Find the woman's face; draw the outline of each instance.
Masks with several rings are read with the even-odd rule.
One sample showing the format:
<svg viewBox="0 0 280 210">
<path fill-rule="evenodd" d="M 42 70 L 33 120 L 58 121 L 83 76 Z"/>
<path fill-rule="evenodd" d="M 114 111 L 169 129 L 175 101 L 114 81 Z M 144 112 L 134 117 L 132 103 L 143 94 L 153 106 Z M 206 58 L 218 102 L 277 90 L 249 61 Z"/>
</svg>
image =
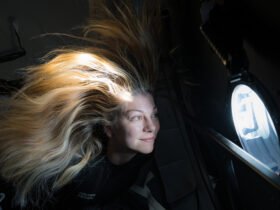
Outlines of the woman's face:
<svg viewBox="0 0 280 210">
<path fill-rule="evenodd" d="M 152 152 L 154 148 L 154 143 L 158 132 L 160 127 L 159 121 L 157 115 L 157 109 L 155 105 L 153 97 L 147 93 L 145 94 L 138 94 L 135 96 L 133 96 L 133 100 L 124 104 L 119 118 L 114 126 L 106 129 L 109 137 L 108 151 L 112 154 L 126 155 L 140 153 L 147 154 Z"/>
</svg>

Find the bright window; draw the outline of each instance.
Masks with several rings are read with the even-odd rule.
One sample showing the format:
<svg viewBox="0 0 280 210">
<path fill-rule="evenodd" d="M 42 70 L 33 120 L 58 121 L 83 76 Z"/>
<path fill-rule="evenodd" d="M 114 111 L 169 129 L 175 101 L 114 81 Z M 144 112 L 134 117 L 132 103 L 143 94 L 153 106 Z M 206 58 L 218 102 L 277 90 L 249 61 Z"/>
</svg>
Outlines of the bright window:
<svg viewBox="0 0 280 210">
<path fill-rule="evenodd" d="M 280 150 L 279 141 L 274 124 L 268 111 L 264 104 L 256 92 L 246 85 L 236 85 L 232 94 L 231 101 L 231 107 L 234 124 L 237 133 L 243 147 L 246 151 L 265 164 L 274 171 L 279 174 L 280 170 Z"/>
</svg>

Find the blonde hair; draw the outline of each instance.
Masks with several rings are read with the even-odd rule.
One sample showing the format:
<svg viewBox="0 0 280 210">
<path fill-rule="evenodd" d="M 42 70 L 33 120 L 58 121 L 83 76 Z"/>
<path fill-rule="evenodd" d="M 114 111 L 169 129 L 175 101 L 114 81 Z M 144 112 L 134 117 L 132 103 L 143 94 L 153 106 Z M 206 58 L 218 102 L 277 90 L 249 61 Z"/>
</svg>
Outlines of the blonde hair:
<svg viewBox="0 0 280 210">
<path fill-rule="evenodd" d="M 104 15 L 89 22 L 83 39 L 90 42 L 92 46 L 86 49 L 62 49 L 52 52 L 46 57 L 48 61 L 40 65 L 27 68 L 27 74 L 25 84 L 10 100 L 7 111 L 0 122 L 0 175 L 6 180 L 14 184 L 16 191 L 15 204 L 23 207 L 30 202 L 38 205 L 43 196 L 51 196 L 53 192 L 67 184 L 85 167 L 87 163 L 101 153 L 104 139 L 102 127 L 111 124 L 124 101 L 131 99 L 131 95 L 136 91 L 145 92 L 153 86 L 155 80 L 154 76 L 157 69 L 156 61 L 157 55 L 148 29 L 149 21 L 134 17 L 131 8 L 124 4 L 122 8 L 118 7 L 117 13 L 113 14 L 107 7 L 103 8 Z M 116 18 L 116 15 L 123 18 Z"/>
<path fill-rule="evenodd" d="M 122 102 L 129 99 L 122 97 L 126 92 L 128 96 L 131 91 L 133 79 L 115 64 L 91 53 L 79 52 L 65 52 L 45 64 L 30 68 L 28 81 L 21 91 L 12 98 L 9 105 L 9 111 L 5 114 L 5 118 L 0 124 L 0 154 L 1 176 L 7 180 L 13 182 L 18 188 L 16 201 L 24 205 L 26 196 L 36 185 L 37 189 L 46 190 L 49 183 L 53 191 L 71 181 L 89 161 L 100 153 L 102 148 L 102 141 L 95 132 L 100 132 L 94 129 L 96 125 L 106 125 L 110 123 L 111 113 L 115 111 Z"/>
</svg>

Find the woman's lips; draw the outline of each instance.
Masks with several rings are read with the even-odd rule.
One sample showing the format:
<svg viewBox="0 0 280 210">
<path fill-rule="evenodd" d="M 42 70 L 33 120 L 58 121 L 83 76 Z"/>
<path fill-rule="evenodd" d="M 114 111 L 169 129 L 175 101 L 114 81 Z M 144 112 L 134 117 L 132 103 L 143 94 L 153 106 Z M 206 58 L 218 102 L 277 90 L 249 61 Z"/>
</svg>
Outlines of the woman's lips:
<svg viewBox="0 0 280 210">
<path fill-rule="evenodd" d="M 153 142 L 155 139 L 155 137 L 150 137 L 152 138 L 147 138 L 139 139 L 142 141 L 149 142 Z"/>
</svg>

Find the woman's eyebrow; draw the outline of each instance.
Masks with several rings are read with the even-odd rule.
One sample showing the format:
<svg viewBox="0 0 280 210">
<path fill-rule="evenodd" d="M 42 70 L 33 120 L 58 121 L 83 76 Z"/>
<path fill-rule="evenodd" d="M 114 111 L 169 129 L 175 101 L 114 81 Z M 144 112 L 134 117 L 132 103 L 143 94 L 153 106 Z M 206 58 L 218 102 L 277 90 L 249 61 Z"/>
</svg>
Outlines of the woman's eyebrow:
<svg viewBox="0 0 280 210">
<path fill-rule="evenodd" d="M 134 111 L 143 113 L 144 111 L 137 109 L 130 109 L 126 111 L 123 113 L 128 114 L 129 112 L 133 112 Z M 154 106 L 153 109 L 153 111 L 157 111 L 158 110 L 156 106 Z"/>
<path fill-rule="evenodd" d="M 127 114 L 131 112 L 135 112 L 133 111 L 138 112 L 144 113 L 143 112 L 142 110 L 135 109 L 131 109 L 126 111 L 125 110 L 125 114 Z"/>
</svg>

